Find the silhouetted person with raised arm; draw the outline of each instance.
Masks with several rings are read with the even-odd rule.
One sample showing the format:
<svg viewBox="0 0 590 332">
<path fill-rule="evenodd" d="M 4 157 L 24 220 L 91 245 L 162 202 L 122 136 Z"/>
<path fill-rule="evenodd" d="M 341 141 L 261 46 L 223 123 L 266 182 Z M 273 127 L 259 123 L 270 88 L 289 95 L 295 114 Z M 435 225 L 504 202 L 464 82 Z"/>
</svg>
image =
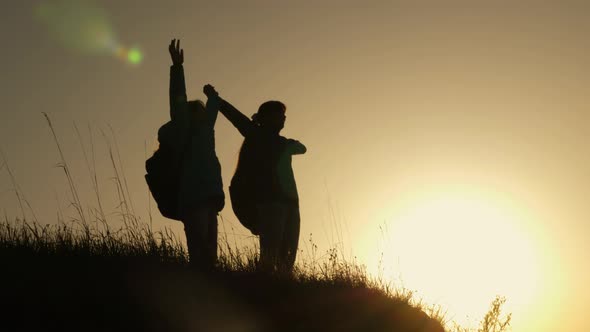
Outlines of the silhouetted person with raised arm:
<svg viewBox="0 0 590 332">
<path fill-rule="evenodd" d="M 293 268 L 297 252 L 300 228 L 299 199 L 292 166 L 292 155 L 306 153 L 306 147 L 298 141 L 285 138 L 278 133 L 284 128 L 286 107 L 281 101 L 268 101 L 260 105 L 257 113 L 250 119 L 226 101 L 219 98 L 221 112 L 238 130 L 245 138 L 240 150 L 238 164 L 230 186 L 230 194 L 234 211 L 242 224 L 260 236 L 260 262 L 263 268 L 290 272 Z M 207 85 L 203 88 L 205 93 L 211 100 L 218 94 L 212 86 Z"/>
<path fill-rule="evenodd" d="M 180 41 L 172 40 L 169 50 L 173 64 L 170 69 L 170 116 L 174 125 L 169 130 L 174 132 L 167 133 L 169 137 L 175 137 L 175 144 L 181 157 L 180 180 L 178 203 L 178 209 L 180 217 L 184 225 L 191 264 L 207 269 L 213 267 L 217 258 L 217 215 L 224 205 L 224 195 L 221 176 L 221 167 L 215 152 L 214 128 L 219 107 L 219 98 L 208 98 L 206 107 L 200 100 L 188 101 L 186 91 L 183 66 L 184 58 L 184 53 L 180 46 Z"/>
</svg>

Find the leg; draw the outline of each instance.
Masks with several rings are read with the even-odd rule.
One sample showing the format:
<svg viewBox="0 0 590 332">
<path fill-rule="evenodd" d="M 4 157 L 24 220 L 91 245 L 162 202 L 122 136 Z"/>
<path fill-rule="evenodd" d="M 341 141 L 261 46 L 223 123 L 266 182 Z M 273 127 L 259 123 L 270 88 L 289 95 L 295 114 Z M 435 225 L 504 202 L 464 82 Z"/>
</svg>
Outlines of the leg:
<svg viewBox="0 0 590 332">
<path fill-rule="evenodd" d="M 267 203 L 259 204 L 257 207 L 257 216 L 260 233 L 260 263 L 263 269 L 274 271 L 278 263 L 280 247 L 284 230 L 286 215 L 282 204 L 274 202 L 269 202 Z"/>
<path fill-rule="evenodd" d="M 286 221 L 281 246 L 280 259 L 282 267 L 286 272 L 291 272 L 295 262 L 297 253 L 300 231 L 300 215 L 298 206 L 294 205 L 289 205 L 287 209 Z"/>
<path fill-rule="evenodd" d="M 186 211 L 183 219 L 185 232 L 186 236 L 190 262 L 193 266 L 204 267 L 209 264 L 209 259 L 207 254 L 208 250 L 208 242 L 209 223 L 210 219 L 208 209 L 200 207 L 195 207 Z"/>
<path fill-rule="evenodd" d="M 207 260 L 209 266 L 215 266 L 217 260 L 218 238 L 218 225 L 217 214 L 214 209 L 209 209 L 208 214 L 209 217 L 207 223 L 208 223 L 207 234 Z"/>
</svg>

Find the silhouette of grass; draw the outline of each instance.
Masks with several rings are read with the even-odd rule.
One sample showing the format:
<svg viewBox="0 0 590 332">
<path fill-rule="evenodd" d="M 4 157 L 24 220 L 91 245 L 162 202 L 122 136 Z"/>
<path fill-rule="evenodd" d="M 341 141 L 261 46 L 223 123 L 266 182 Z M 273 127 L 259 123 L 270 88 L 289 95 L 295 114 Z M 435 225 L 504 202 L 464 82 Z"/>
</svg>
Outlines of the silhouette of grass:
<svg viewBox="0 0 590 332">
<path fill-rule="evenodd" d="M 36 217 L 30 223 L 26 218 L 24 206 L 30 207 L 11 173 L 11 178 L 23 217 L 12 222 L 6 217 L 0 224 L 0 260 L 3 265 L 0 281 L 3 286 L 3 299 L 10 307 L 3 312 L 5 327 L 15 323 L 18 330 L 149 331 L 403 331 L 462 332 L 473 331 L 446 320 L 441 308 L 427 306 L 408 291 L 380 278 L 370 277 L 363 266 L 345 257 L 336 245 L 321 257 L 310 237 L 311 254 L 299 260 L 292 274 L 264 273 L 257 269 L 258 257 L 257 248 L 242 248 L 231 242 L 226 231 L 220 233 L 218 264 L 213 271 L 202 272 L 190 266 L 184 244 L 169 230 L 155 230 L 134 214 L 117 146 L 107 143 L 119 201 L 118 214 L 123 226 L 114 230 L 111 226 L 104 211 L 97 179 L 93 143 L 91 143 L 91 163 L 81 142 L 87 167 L 99 207 L 86 214 L 68 165 L 49 117 L 45 114 L 59 152 L 60 164 L 68 181 L 72 207 L 78 215 L 67 222 L 60 218 L 56 224 L 41 225 Z M 501 310 L 504 299 L 496 297 L 476 332 L 502 332 L 508 330 L 511 316 L 503 317 Z M 8 164 L 3 156 L 5 166 L 9 172 Z"/>
<path fill-rule="evenodd" d="M 244 320 L 248 331 L 469 331 L 459 326 L 445 327 L 444 315 L 415 300 L 411 292 L 394 288 L 368 276 L 363 267 L 340 260 L 337 252 L 332 252 L 327 260 L 315 263 L 315 268 L 304 262 L 298 265 L 293 274 L 270 274 L 257 271 L 257 256 L 255 252 L 221 251 L 218 267 L 213 271 L 201 272 L 189 266 L 185 248 L 171 232 L 155 232 L 145 225 L 138 224 L 115 231 L 81 224 L 41 225 L 19 220 L 0 223 L 0 258 L 3 263 L 2 285 L 10 285 L 3 297 L 14 307 L 31 306 L 43 313 L 34 319 L 22 317 L 22 312 L 10 312 L 6 317 L 20 317 L 30 328 L 50 325 L 60 329 L 85 324 L 84 331 L 102 327 L 108 330 L 155 330 L 182 331 L 194 327 L 208 326 L 213 330 L 227 330 L 227 321 Z M 484 318 L 477 332 L 502 332 L 509 327 L 510 315 L 504 319 L 500 316 L 503 299 L 497 298 Z M 215 305 L 204 310 L 212 300 Z"/>
</svg>

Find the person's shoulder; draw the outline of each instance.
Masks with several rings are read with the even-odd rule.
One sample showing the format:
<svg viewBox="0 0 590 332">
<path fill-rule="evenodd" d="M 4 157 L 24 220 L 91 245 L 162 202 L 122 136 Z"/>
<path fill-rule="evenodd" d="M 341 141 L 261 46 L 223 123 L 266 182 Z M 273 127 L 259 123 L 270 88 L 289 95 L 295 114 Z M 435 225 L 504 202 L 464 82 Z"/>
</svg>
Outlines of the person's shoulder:
<svg viewBox="0 0 590 332">
<path fill-rule="evenodd" d="M 169 121 L 165 123 L 158 129 L 158 135 L 164 135 L 174 130 L 175 124 L 173 121 Z"/>
<path fill-rule="evenodd" d="M 179 121 L 171 120 L 162 125 L 158 130 L 158 139 L 168 141 L 175 141 L 180 138 L 184 137 L 188 132 L 189 126 Z"/>
<path fill-rule="evenodd" d="M 171 144 L 172 143 L 175 131 L 175 126 L 174 122 L 170 121 L 169 121 L 164 124 L 158 129 L 158 139 L 159 143 L 167 144 Z"/>
</svg>

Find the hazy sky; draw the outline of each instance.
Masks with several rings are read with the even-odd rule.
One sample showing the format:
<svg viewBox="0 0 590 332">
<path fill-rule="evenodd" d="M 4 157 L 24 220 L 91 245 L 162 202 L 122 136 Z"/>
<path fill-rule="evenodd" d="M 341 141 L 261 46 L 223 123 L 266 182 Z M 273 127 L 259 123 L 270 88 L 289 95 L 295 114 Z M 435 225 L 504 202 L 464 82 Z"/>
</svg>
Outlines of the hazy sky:
<svg viewBox="0 0 590 332">
<path fill-rule="evenodd" d="M 156 147 L 156 129 L 168 119 L 168 43 L 178 37 L 185 52 L 185 69 L 189 98 L 203 98 L 202 86 L 208 82 L 248 116 L 269 98 L 283 101 L 288 107 L 284 135 L 304 142 L 309 152 L 293 159 L 301 200 L 302 224 L 301 249 L 305 249 L 310 233 L 321 249 L 340 244 L 374 273 L 380 260 L 383 271 L 430 301 L 442 304 L 459 321 L 467 314 L 476 321 L 496 294 L 507 296 L 516 331 L 581 331 L 586 327 L 584 305 L 590 301 L 590 269 L 588 265 L 590 225 L 590 164 L 589 57 L 590 6 L 575 2 L 469 2 L 331 1 L 95 1 L 6 1 L 1 5 L 0 33 L 5 46 L 0 54 L 1 86 L 0 146 L 24 194 L 43 223 L 55 223 L 60 207 L 68 217 L 68 192 L 62 170 L 54 167 L 60 159 L 42 111 L 51 117 L 84 202 L 95 205 L 74 122 L 79 126 L 87 151 L 90 144 L 89 125 L 93 130 L 99 182 L 103 189 L 108 211 L 116 211 L 110 162 L 100 130 L 110 135 L 109 124 L 117 140 L 136 212 L 146 218 L 148 196 L 144 178 L 144 160 Z M 216 129 L 217 148 L 226 189 L 233 173 L 242 137 L 220 114 Z M 21 215 L 6 168 L 0 170 L 0 206 L 10 219 Z M 222 216 L 241 240 L 249 233 L 236 222 L 228 200 Z M 119 56 L 134 46 L 144 54 L 142 62 L 134 66 L 114 55 L 119 45 Z M 157 216 L 154 222 L 183 234 L 180 224 Z M 113 49 L 103 51 L 105 39 Z"/>
</svg>

